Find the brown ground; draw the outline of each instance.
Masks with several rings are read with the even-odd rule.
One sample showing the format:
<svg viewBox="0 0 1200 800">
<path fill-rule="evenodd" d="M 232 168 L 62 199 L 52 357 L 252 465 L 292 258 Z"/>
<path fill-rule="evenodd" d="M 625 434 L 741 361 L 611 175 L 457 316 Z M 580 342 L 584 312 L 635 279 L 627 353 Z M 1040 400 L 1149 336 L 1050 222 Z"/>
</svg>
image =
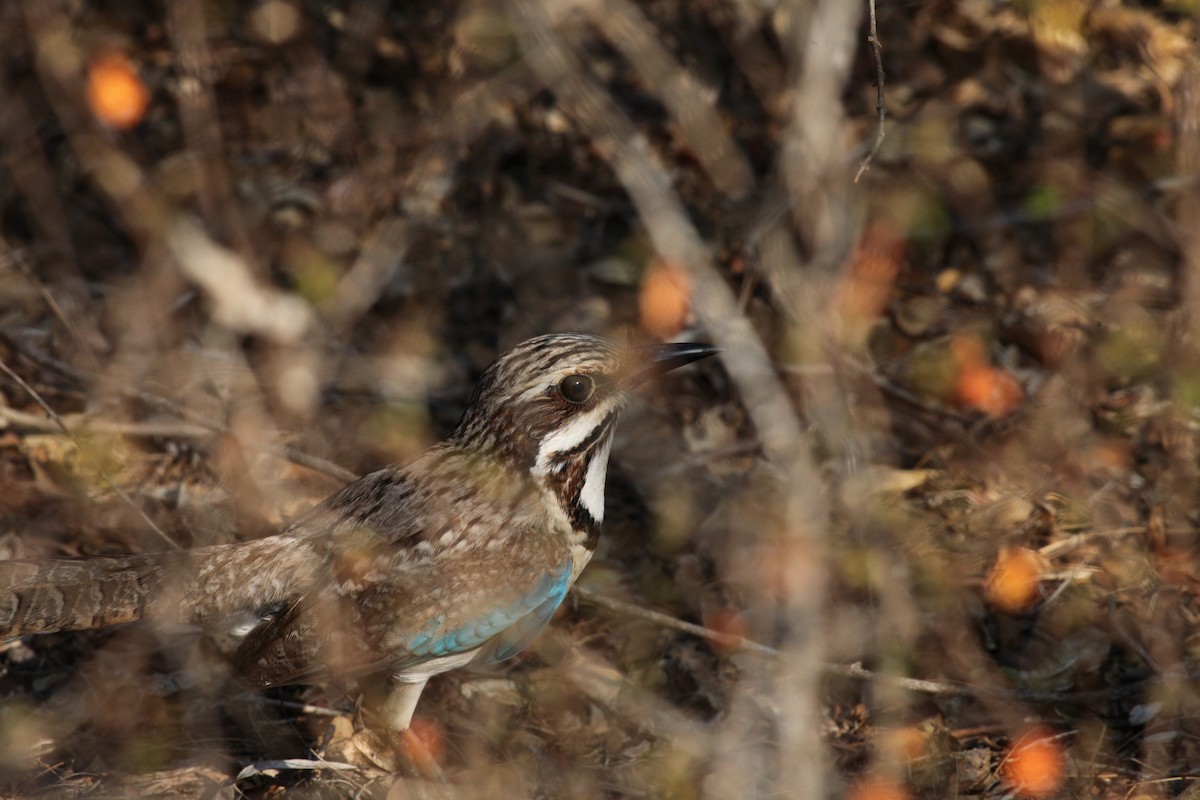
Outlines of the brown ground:
<svg viewBox="0 0 1200 800">
<path fill-rule="evenodd" d="M 399 778 L 366 765 L 349 741 L 362 722 L 352 686 L 296 687 L 258 695 L 229 691 L 201 642 L 166 641 L 143 627 L 7 642 L 0 653 L 0 791 L 16 796 L 725 797 L 1190 796 L 1200 767 L 1198 410 L 1200 406 L 1200 73 L 1195 0 L 886 3 L 878 10 L 889 127 L 870 168 L 854 180 L 876 132 L 876 93 L 865 6 L 834 0 L 775 7 L 731 0 L 356 4 L 15 0 L 0 5 L 0 528 L 3 558 L 157 550 L 264 536 L 340 484 L 328 462 L 358 473 L 410 455 L 450 430 L 479 371 L 503 348 L 537 332 L 584 328 L 632 338 L 703 338 L 724 347 L 723 358 L 658 382 L 623 426 L 610 475 L 607 538 L 572 600 L 530 652 L 490 673 L 462 671 L 434 681 L 418 709 L 417 730 L 427 749 Z M 709 639 L 671 626 L 671 620 L 707 626 Z"/>
</svg>

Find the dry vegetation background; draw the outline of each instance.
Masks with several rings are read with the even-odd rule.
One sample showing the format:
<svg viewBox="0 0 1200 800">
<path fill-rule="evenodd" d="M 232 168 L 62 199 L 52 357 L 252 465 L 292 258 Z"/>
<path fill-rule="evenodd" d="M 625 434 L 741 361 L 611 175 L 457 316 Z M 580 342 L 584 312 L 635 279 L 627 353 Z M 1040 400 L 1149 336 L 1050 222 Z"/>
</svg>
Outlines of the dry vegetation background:
<svg viewBox="0 0 1200 800">
<path fill-rule="evenodd" d="M 1200 405 L 1200 86 L 1196 0 L 951 0 L 880 4 L 888 132 L 869 169 L 854 179 L 876 134 L 876 92 L 866 4 L 839 0 L 756 3 L 739 0 L 468 0 L 446 3 L 9 0 L 0 6 L 0 547 L 7 558 L 161 550 L 265 536 L 355 473 L 412 455 L 450 430 L 480 370 L 502 349 L 537 332 L 586 329 L 634 339 L 694 337 L 721 345 L 724 355 L 651 386 L 621 429 L 610 472 L 608 533 L 579 590 L 530 652 L 490 673 L 462 671 L 435 679 L 418 709 L 417 730 L 436 761 L 398 779 L 367 764 L 349 742 L 361 719 L 352 685 L 244 693 L 223 684 L 202 643 L 170 640 L 140 626 L 6 643 L 0 656 L 0 787 L 9 796 L 726 798 L 1191 797 L 1200 768 L 1197 409 Z"/>
</svg>

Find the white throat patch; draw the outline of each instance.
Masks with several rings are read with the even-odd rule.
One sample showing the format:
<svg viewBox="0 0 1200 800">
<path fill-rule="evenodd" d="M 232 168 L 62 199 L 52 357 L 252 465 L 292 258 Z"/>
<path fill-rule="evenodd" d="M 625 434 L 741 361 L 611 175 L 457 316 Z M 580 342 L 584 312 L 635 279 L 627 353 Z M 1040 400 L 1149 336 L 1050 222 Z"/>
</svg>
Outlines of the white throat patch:
<svg viewBox="0 0 1200 800">
<path fill-rule="evenodd" d="M 579 502 L 597 524 L 603 523 L 605 503 L 604 499 L 607 465 L 610 453 L 612 441 L 611 432 L 598 447 L 588 465 L 579 497 Z"/>
</svg>

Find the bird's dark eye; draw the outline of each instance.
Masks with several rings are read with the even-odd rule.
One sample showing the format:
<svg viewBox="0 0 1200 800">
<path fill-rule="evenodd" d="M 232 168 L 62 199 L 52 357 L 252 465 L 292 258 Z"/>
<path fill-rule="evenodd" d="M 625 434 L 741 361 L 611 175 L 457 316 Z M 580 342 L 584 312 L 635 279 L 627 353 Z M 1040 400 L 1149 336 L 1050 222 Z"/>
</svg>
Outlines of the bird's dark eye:
<svg viewBox="0 0 1200 800">
<path fill-rule="evenodd" d="M 595 391 L 595 382 L 591 376 L 584 374 L 567 375 L 559 384 L 559 390 L 562 396 L 570 402 L 577 404 L 585 403 Z"/>
</svg>

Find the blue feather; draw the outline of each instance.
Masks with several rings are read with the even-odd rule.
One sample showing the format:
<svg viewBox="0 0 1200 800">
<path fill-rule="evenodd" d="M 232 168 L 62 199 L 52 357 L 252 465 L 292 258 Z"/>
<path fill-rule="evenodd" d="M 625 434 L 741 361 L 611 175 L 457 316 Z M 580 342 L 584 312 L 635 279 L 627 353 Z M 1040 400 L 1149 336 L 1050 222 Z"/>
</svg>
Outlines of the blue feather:
<svg viewBox="0 0 1200 800">
<path fill-rule="evenodd" d="M 408 640 L 407 648 L 410 653 L 422 660 L 429 658 L 458 654 L 476 649 L 492 640 L 488 661 L 497 661 L 509 658 L 523 650 L 545 626 L 563 599 L 569 587 L 574 564 L 568 559 L 553 573 L 544 573 L 530 590 L 510 604 L 484 613 L 449 631 L 443 630 L 446 617 L 439 615 L 430 620 L 423 630 Z"/>
<path fill-rule="evenodd" d="M 498 635 L 491 643 L 486 660 L 490 662 L 502 661 L 514 656 L 528 646 L 547 624 L 563 600 L 570 585 L 574 564 L 568 560 L 553 576 L 553 580 L 543 598 L 531 611 L 515 621 Z"/>
</svg>

